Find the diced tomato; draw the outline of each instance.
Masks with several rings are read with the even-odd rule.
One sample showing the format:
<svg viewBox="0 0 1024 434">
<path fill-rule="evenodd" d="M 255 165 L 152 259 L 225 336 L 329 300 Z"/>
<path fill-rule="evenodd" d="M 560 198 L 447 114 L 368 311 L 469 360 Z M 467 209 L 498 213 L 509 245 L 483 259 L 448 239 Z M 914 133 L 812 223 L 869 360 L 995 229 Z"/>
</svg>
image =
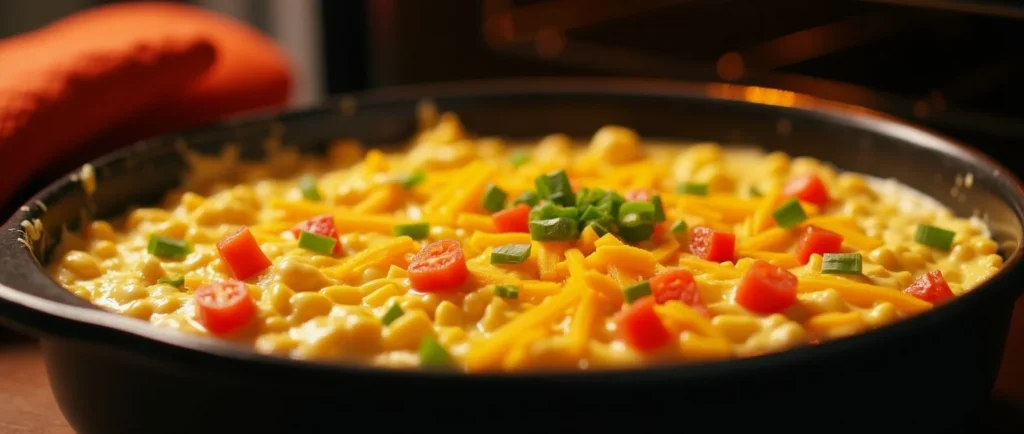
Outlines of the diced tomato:
<svg viewBox="0 0 1024 434">
<path fill-rule="evenodd" d="M 922 275 L 903 291 L 917 298 L 933 304 L 937 304 L 945 302 L 955 297 L 948 284 L 939 269 Z"/>
<path fill-rule="evenodd" d="M 761 314 L 768 314 L 781 312 L 796 302 L 798 281 L 797 277 L 782 267 L 776 266 L 763 261 L 756 261 L 748 270 L 737 286 L 735 297 L 735 302 L 749 311 Z"/>
<path fill-rule="evenodd" d="M 492 215 L 493 222 L 498 232 L 518 232 L 529 233 L 528 219 L 531 208 L 526 204 L 519 204 L 519 205 L 497 212 Z"/>
<path fill-rule="evenodd" d="M 691 253 L 707 261 L 717 262 L 732 261 L 735 255 L 735 234 L 716 230 L 705 226 L 697 226 L 691 229 L 690 244 L 690 249 Z"/>
<path fill-rule="evenodd" d="M 229 268 L 236 279 L 244 280 L 263 271 L 271 265 L 270 261 L 261 249 L 255 238 L 247 227 L 243 226 L 233 233 L 217 243 L 217 248 L 223 261 Z"/>
<path fill-rule="evenodd" d="M 670 269 L 656 275 L 649 280 L 651 287 L 653 296 L 658 304 L 662 304 L 674 300 L 681 301 L 704 315 L 708 314 L 707 308 L 698 289 L 697 284 L 692 274 L 688 271 L 680 269 Z"/>
<path fill-rule="evenodd" d="M 649 295 L 634 302 L 616 316 L 617 330 L 621 338 L 630 346 L 642 352 L 652 352 L 670 343 L 672 336 L 654 310 L 655 300 Z"/>
<path fill-rule="evenodd" d="M 814 226 L 808 226 L 804 233 L 797 243 L 795 250 L 795 255 L 802 264 L 807 264 L 811 255 L 814 254 L 824 255 L 826 253 L 836 253 L 840 252 L 844 237 L 834 232 Z"/>
<path fill-rule="evenodd" d="M 649 201 L 652 194 L 651 190 L 647 189 L 636 189 L 625 192 L 623 197 L 628 201 L 639 201 L 644 202 Z"/>
<path fill-rule="evenodd" d="M 297 239 L 302 231 L 308 232 L 337 240 L 333 253 L 341 253 L 341 243 L 334 219 L 331 214 L 323 214 L 325 215 L 316 216 L 297 225 L 291 231 Z"/>
<path fill-rule="evenodd" d="M 466 280 L 469 274 L 461 244 L 457 241 L 449 239 L 444 239 L 432 243 L 426 246 L 411 259 L 408 269 L 410 282 L 415 289 L 425 292 L 448 292 L 458 289 Z"/>
<path fill-rule="evenodd" d="M 256 315 L 256 305 L 245 283 L 237 280 L 230 280 L 225 282 L 214 282 L 203 285 L 196 289 L 194 296 L 196 304 L 196 318 L 210 333 L 221 336 L 229 335 L 249 324 Z"/>
<path fill-rule="evenodd" d="M 665 240 L 665 236 L 668 231 L 668 226 L 666 222 L 662 222 L 655 224 L 650 240 L 655 243 L 660 243 Z"/>
<path fill-rule="evenodd" d="M 791 179 L 785 186 L 783 190 L 783 195 L 787 198 L 795 197 L 802 201 L 814 204 L 818 206 L 826 206 L 830 199 L 827 189 L 821 179 L 815 173 Z"/>
</svg>

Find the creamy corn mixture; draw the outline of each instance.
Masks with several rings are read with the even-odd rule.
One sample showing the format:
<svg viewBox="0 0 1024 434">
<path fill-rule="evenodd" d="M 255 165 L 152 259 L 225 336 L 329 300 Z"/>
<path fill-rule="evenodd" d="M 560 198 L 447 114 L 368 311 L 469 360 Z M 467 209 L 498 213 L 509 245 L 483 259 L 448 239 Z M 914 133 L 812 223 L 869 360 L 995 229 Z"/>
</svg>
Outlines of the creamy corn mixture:
<svg viewBox="0 0 1024 434">
<path fill-rule="evenodd" d="M 758 355 L 863 332 L 930 309 L 942 293 L 908 289 L 927 273 L 939 271 L 953 295 L 963 295 L 997 272 L 1003 262 L 981 221 L 957 217 L 935 201 L 897 183 L 844 172 L 817 160 L 706 143 L 682 145 L 645 140 L 626 127 L 604 126 L 586 143 L 575 144 L 564 135 L 551 135 L 533 143 L 510 144 L 496 138 L 470 138 L 454 115 L 445 114 L 428 123 L 403 152 L 383 153 L 346 140 L 335 143 L 324 161 L 288 159 L 288 171 L 266 165 L 196 163 L 206 181 L 169 194 L 161 206 L 137 208 L 115 221 L 92 221 L 80 235 L 68 235 L 49 269 L 53 277 L 72 292 L 103 307 L 162 327 L 251 344 L 257 352 L 301 359 L 356 362 L 385 367 L 447 366 L 471 372 L 621 368 Z M 520 217 L 530 231 L 500 232 L 499 213 L 540 199 L 551 205 L 565 198 L 537 190 L 558 185 L 563 169 L 578 202 L 586 189 L 638 200 L 646 203 L 661 199 L 654 216 L 645 206 L 636 205 L 640 235 L 623 236 L 633 217 L 603 214 L 604 224 L 588 225 L 581 205 L 574 216 L 560 217 L 571 226 L 537 223 L 543 216 Z M 243 279 L 254 309 L 240 311 L 237 327 L 208 329 L 195 292 L 206 284 L 233 281 L 239 274 L 217 244 L 244 226 L 267 261 Z M 465 260 L 465 280 L 452 273 L 449 286 L 414 288 L 410 264 L 429 243 L 456 239 Z M 338 250 L 300 241 L 296 225 L 326 214 L 336 227 Z M 828 201 L 799 200 L 786 185 L 810 175 L 820 180 Z M 674 296 L 655 276 L 680 270 L 693 277 L 686 296 Z M 812 226 L 840 241 L 830 252 L 801 245 Z M 743 281 L 762 260 L 770 265 L 766 284 Z M 695 244 L 696 228 L 716 236 L 709 244 Z M 173 248 L 171 254 L 152 247 L 154 233 Z M 937 238 L 920 234 L 921 226 L 940 229 Z M 515 245 L 511 260 L 491 257 Z M 643 224 L 656 228 L 645 239 Z"/>
</svg>

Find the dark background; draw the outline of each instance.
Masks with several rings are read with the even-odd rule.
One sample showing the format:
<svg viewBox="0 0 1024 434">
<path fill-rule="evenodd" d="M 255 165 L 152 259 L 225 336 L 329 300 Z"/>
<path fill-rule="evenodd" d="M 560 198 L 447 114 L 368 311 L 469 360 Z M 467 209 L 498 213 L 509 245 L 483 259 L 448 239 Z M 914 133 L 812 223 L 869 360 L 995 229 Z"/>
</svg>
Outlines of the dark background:
<svg viewBox="0 0 1024 434">
<path fill-rule="evenodd" d="M 779 88 L 865 106 L 919 123 L 972 144 L 1014 165 L 1012 153 L 1024 137 L 1024 86 L 1019 79 L 1024 71 L 1024 3 L 1004 1 L 833 1 L 799 0 L 750 1 L 730 0 L 538 0 L 458 1 L 374 0 L 345 2 L 323 1 L 325 88 L 328 93 L 348 92 L 371 87 L 474 78 L 549 75 L 621 75 L 704 81 L 723 81 Z"/>
<path fill-rule="evenodd" d="M 328 95 L 384 86 L 492 77 L 571 75 L 621 75 L 703 81 L 724 81 L 784 89 L 865 106 L 901 117 L 958 138 L 1014 164 L 1012 153 L 1024 137 L 1024 84 L 1017 78 L 1024 75 L 1024 1 L 968 0 L 330 0 L 178 0 L 225 13 L 252 24 L 278 40 L 296 63 L 298 83 L 293 106 L 312 104 Z M 48 0 L 44 3 L 0 0 L 0 37 L 31 30 L 73 12 L 106 3 L 126 2 L 106 0 Z"/>
</svg>

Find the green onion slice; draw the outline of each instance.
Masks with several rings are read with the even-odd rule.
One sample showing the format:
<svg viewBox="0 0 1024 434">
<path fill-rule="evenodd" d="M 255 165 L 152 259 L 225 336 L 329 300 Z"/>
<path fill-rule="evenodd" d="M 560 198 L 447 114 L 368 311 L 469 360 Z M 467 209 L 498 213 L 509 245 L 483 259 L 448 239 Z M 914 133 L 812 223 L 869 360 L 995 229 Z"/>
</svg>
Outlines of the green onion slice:
<svg viewBox="0 0 1024 434">
<path fill-rule="evenodd" d="M 421 183 L 426 180 L 426 175 L 425 171 L 421 170 L 417 170 L 405 176 L 401 181 L 402 187 L 406 190 L 410 190 Z"/>
<path fill-rule="evenodd" d="M 654 222 L 662 222 L 666 221 L 666 216 L 664 210 L 662 199 L 659 195 L 654 195 L 649 199 L 654 208 Z"/>
<path fill-rule="evenodd" d="M 522 193 L 513 201 L 513 205 L 526 204 L 531 207 L 535 206 L 539 203 L 540 199 L 538 195 L 531 191 L 527 191 Z"/>
<path fill-rule="evenodd" d="M 588 223 L 588 227 L 592 228 L 598 237 L 600 237 L 611 232 L 611 229 L 607 226 L 599 222 L 595 222 Z"/>
<path fill-rule="evenodd" d="M 529 215 L 529 220 L 540 220 L 556 218 L 566 218 L 576 220 L 579 216 L 579 209 L 571 206 L 567 207 L 563 207 L 550 203 L 544 203 L 533 208 Z"/>
<path fill-rule="evenodd" d="M 391 324 L 394 321 L 401 317 L 404 313 L 404 312 L 398 303 L 394 303 L 384 314 L 381 319 L 382 323 L 386 326 Z"/>
<path fill-rule="evenodd" d="M 699 195 L 704 196 L 708 195 L 709 189 L 708 184 L 701 183 L 685 182 L 677 185 L 676 191 L 681 194 Z"/>
<path fill-rule="evenodd" d="M 320 201 L 321 197 L 319 189 L 318 189 L 316 177 L 312 175 L 306 175 L 299 178 L 297 183 L 302 195 L 306 200 L 315 201 Z"/>
<path fill-rule="evenodd" d="M 184 240 L 176 239 L 157 234 L 151 234 L 148 241 L 147 250 L 152 255 L 160 257 L 179 257 L 184 256 L 191 252 L 192 248 L 188 242 Z"/>
<path fill-rule="evenodd" d="M 517 168 L 529 162 L 530 158 L 529 153 L 525 150 L 520 149 L 511 152 L 508 157 L 510 162 L 513 166 Z"/>
<path fill-rule="evenodd" d="M 445 367 L 450 367 L 453 363 L 452 359 L 448 351 L 432 336 L 428 335 L 423 338 L 418 349 L 418 353 L 420 357 L 420 363 L 422 367 L 438 368 Z"/>
<path fill-rule="evenodd" d="M 530 220 L 529 225 L 531 239 L 538 241 L 569 241 L 576 240 L 579 235 L 578 224 L 575 219 L 562 217 L 538 220 Z"/>
<path fill-rule="evenodd" d="M 775 210 L 772 215 L 778 226 L 784 229 L 789 229 L 808 219 L 806 214 L 797 198 L 793 198 L 786 201 Z"/>
<path fill-rule="evenodd" d="M 623 203 L 619 208 L 618 229 L 618 233 L 626 242 L 635 243 L 649 239 L 654 232 L 655 207 L 652 203 L 646 202 L 632 201 Z"/>
<path fill-rule="evenodd" d="M 492 213 L 502 210 L 504 208 L 507 197 L 507 193 L 505 191 L 493 184 L 488 184 L 484 192 L 481 204 L 483 208 Z"/>
<path fill-rule="evenodd" d="M 519 291 L 517 287 L 512 285 L 497 285 L 494 289 L 494 294 L 501 298 L 516 299 L 519 295 Z"/>
<path fill-rule="evenodd" d="M 955 232 L 933 226 L 921 224 L 917 226 L 914 238 L 915 242 L 934 248 L 942 250 L 950 250 L 953 240 L 955 236 Z"/>
<path fill-rule="evenodd" d="M 179 288 L 183 286 L 185 280 L 183 275 L 174 275 L 172 276 L 167 276 L 159 278 L 157 282 L 161 284 L 166 284 L 174 287 Z"/>
<path fill-rule="evenodd" d="M 623 291 L 624 297 L 627 303 L 631 303 L 645 296 L 651 295 L 652 291 L 651 287 L 648 281 L 642 281 L 624 288 Z"/>
<path fill-rule="evenodd" d="M 300 234 L 298 241 L 298 246 L 304 249 L 323 254 L 328 255 L 332 254 L 337 243 L 335 238 L 324 236 L 310 232 L 302 231 Z"/>
<path fill-rule="evenodd" d="M 566 172 L 562 169 L 551 173 L 539 176 L 535 180 L 537 191 L 541 198 L 547 199 L 556 204 L 564 206 L 571 206 L 575 205 L 576 201 L 575 195 L 572 189 L 571 183 Z"/>
<path fill-rule="evenodd" d="M 509 244 L 496 247 L 491 251 L 490 264 L 522 264 L 531 254 L 531 244 Z"/>
<path fill-rule="evenodd" d="M 682 234 L 686 233 L 688 229 L 688 225 L 686 221 L 682 219 L 680 219 L 673 224 L 670 229 L 673 234 Z"/>
<path fill-rule="evenodd" d="M 823 260 L 821 268 L 821 273 L 826 274 L 862 274 L 862 255 L 859 253 L 827 253 L 823 255 Z"/>
<path fill-rule="evenodd" d="M 751 186 L 753 187 L 750 187 L 748 192 L 751 197 L 762 197 L 764 196 L 762 192 L 756 187 Z"/>
<path fill-rule="evenodd" d="M 429 223 L 425 222 L 413 222 L 415 223 L 400 224 L 393 226 L 393 234 L 396 236 L 408 236 L 413 239 L 417 240 L 426 238 L 429 234 L 430 228 Z"/>
</svg>

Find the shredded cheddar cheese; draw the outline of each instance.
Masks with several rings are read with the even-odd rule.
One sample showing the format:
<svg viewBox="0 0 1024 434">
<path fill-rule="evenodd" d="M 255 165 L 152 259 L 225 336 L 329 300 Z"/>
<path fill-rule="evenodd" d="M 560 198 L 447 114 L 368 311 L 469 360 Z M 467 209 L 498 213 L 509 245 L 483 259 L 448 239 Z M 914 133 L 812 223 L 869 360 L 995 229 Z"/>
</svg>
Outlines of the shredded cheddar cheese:
<svg viewBox="0 0 1024 434">
<path fill-rule="evenodd" d="M 242 163 L 236 150 L 210 161 L 190 155 L 198 183 L 170 192 L 161 206 L 138 208 L 115 220 L 90 222 L 79 234 L 66 235 L 48 268 L 52 277 L 73 293 L 103 307 L 167 328 L 234 341 L 262 353 L 307 360 L 350 361 L 388 368 L 448 368 L 469 372 L 607 369 L 747 357 L 868 331 L 922 312 L 972 290 L 998 271 L 1003 262 L 981 221 L 960 218 L 920 193 L 852 173 L 843 173 L 817 160 L 722 147 L 713 143 L 684 144 L 652 142 L 623 126 L 604 126 L 583 146 L 558 133 L 527 144 L 471 137 L 454 114 L 427 113 L 421 130 L 401 152 L 385 152 L 340 139 L 323 159 L 288 158 L 291 173 L 269 163 Z M 242 302 L 226 322 L 209 321 L 209 300 Z M 40 222 L 22 222 L 26 242 L 43 236 Z M 78 175 L 87 191 L 96 187 L 90 166 Z M 230 167 L 231 178 L 217 179 L 221 167 Z"/>
</svg>

